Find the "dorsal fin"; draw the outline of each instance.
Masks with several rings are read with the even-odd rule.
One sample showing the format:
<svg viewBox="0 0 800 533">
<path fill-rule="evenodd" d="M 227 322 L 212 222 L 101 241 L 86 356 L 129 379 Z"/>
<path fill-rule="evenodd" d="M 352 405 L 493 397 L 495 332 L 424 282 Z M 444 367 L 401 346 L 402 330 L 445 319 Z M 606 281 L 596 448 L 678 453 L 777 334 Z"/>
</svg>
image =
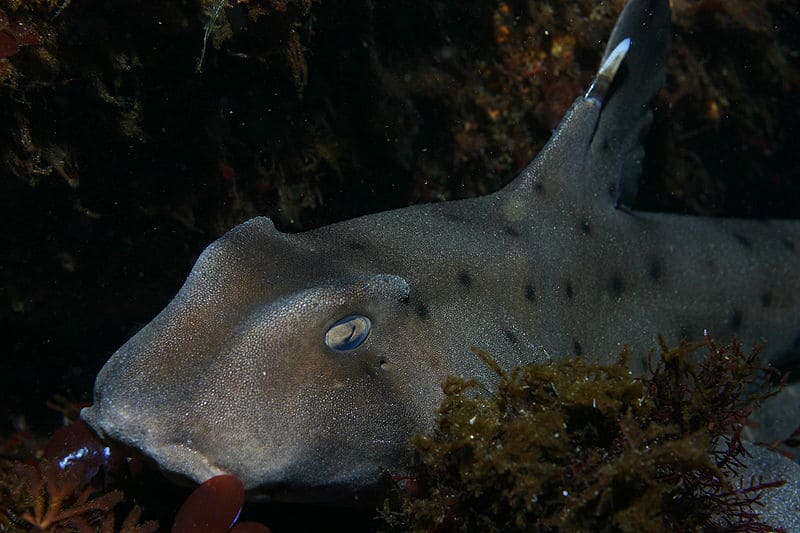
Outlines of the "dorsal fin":
<svg viewBox="0 0 800 533">
<path fill-rule="evenodd" d="M 594 202 L 600 193 L 614 204 L 630 202 L 634 196 L 644 154 L 641 141 L 652 120 L 651 101 L 664 82 L 666 55 L 670 40 L 670 10 L 667 0 L 631 0 L 624 8 L 609 39 L 598 74 L 584 96 L 578 98 L 567 112 L 550 140 L 533 161 L 508 188 L 508 192 L 518 197 L 555 188 L 554 194 L 567 194 L 574 198 L 590 198 Z"/>
<path fill-rule="evenodd" d="M 615 27 L 604 54 L 604 61 L 619 43 L 626 38 L 631 38 L 630 48 L 604 102 L 597 128 L 593 137 L 589 160 L 590 166 L 601 165 L 609 169 L 609 173 L 617 176 L 614 202 L 630 205 L 635 197 L 644 153 L 642 142 L 652 121 L 651 102 L 664 83 L 666 74 L 666 57 L 670 42 L 670 12 L 667 0 L 639 0 L 628 2 Z M 614 182 L 599 185 L 607 190 Z"/>
</svg>

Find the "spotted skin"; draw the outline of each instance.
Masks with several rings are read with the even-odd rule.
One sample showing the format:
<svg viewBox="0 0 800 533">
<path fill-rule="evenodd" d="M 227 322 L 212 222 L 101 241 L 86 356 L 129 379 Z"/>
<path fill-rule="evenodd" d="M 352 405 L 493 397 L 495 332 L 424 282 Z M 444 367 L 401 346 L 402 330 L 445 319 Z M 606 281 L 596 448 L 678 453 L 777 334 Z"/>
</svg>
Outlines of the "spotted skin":
<svg viewBox="0 0 800 533">
<path fill-rule="evenodd" d="M 94 404 L 81 415 L 98 432 L 144 451 L 164 469 L 200 481 L 221 472 L 238 475 L 249 489 L 257 487 L 279 498 L 325 499 L 334 494 L 351 494 L 373 484 L 383 468 L 400 471 L 408 458 L 406 443 L 412 433 L 430 428 L 445 376 L 455 374 L 492 384 L 497 376 L 470 350 L 481 347 L 505 368 L 574 354 L 613 360 L 627 343 L 640 355 L 655 346 L 658 333 L 675 343 L 680 337 L 700 338 L 707 329 L 717 337 L 767 341 L 765 353 L 774 359 L 797 343 L 800 289 L 800 224 L 795 221 L 756 222 L 640 212 L 627 209 L 644 157 L 640 139 L 652 120 L 648 104 L 663 82 L 670 16 L 666 0 L 631 0 L 615 28 L 605 55 L 629 37 L 631 45 L 609 92 L 578 98 L 545 148 L 520 176 L 500 191 L 480 198 L 417 206 L 375 214 L 298 234 L 280 233 L 267 218 L 255 218 L 231 230 L 204 250 L 173 302 L 113 355 L 97 377 Z M 349 315 L 369 317 L 370 333 L 355 349 L 339 352 L 324 344 L 327 329 Z"/>
</svg>

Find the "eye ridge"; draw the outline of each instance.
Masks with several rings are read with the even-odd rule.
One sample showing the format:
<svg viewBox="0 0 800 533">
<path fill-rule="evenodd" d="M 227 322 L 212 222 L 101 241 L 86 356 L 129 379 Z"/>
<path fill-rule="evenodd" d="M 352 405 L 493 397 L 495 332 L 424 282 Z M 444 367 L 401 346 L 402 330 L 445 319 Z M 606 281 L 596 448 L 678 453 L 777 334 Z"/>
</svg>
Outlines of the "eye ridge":
<svg viewBox="0 0 800 533">
<path fill-rule="evenodd" d="M 340 352 L 352 351 L 362 344 L 369 335 L 371 328 L 371 322 L 369 318 L 363 315 L 357 314 L 348 315 L 332 324 L 328 329 L 325 334 L 324 340 L 326 345 L 333 350 Z"/>
</svg>

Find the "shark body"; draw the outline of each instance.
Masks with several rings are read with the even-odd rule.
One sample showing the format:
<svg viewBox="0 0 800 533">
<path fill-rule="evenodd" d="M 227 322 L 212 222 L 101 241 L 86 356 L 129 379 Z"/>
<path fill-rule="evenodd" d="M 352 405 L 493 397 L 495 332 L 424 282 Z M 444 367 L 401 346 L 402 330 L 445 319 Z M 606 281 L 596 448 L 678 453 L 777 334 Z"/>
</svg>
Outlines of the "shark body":
<svg viewBox="0 0 800 533">
<path fill-rule="evenodd" d="M 282 498 L 356 492 L 375 483 L 381 470 L 400 471 L 407 460 L 406 442 L 411 434 L 431 428 L 444 377 L 453 374 L 491 382 L 495 375 L 469 348 L 483 348 L 505 368 L 539 360 L 587 353 L 615 358 L 626 343 L 639 355 L 653 347 L 660 332 L 672 343 L 682 338 L 701 338 L 706 329 L 716 337 L 765 341 L 765 354 L 774 361 L 797 348 L 800 307 L 800 224 L 796 221 L 751 221 L 639 212 L 627 209 L 644 156 L 641 140 L 651 122 L 650 102 L 662 84 L 670 30 L 667 0 L 631 0 L 610 37 L 599 76 L 586 95 L 577 99 L 546 147 L 515 181 L 494 194 L 469 200 L 422 205 L 375 214 L 297 234 L 282 233 L 266 218 L 255 218 L 231 230 L 204 250 L 174 301 L 112 356 L 97 377 L 94 405 L 81 414 L 98 432 L 144 451 L 164 469 L 200 481 L 221 473 L 235 473 L 249 489 L 258 487 Z"/>
</svg>

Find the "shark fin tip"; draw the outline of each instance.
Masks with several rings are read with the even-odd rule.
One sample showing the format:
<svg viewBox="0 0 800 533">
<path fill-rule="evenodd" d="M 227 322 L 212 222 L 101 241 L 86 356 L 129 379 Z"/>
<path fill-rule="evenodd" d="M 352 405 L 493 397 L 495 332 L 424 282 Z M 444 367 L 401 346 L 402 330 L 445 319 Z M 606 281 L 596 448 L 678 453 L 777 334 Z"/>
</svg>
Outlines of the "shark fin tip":
<svg viewBox="0 0 800 533">
<path fill-rule="evenodd" d="M 616 74 L 621 64 L 629 50 L 632 42 L 630 37 L 626 37 L 625 39 L 621 40 L 603 62 L 599 69 L 595 78 L 584 96 L 586 100 L 596 102 L 601 105 Z"/>
</svg>

